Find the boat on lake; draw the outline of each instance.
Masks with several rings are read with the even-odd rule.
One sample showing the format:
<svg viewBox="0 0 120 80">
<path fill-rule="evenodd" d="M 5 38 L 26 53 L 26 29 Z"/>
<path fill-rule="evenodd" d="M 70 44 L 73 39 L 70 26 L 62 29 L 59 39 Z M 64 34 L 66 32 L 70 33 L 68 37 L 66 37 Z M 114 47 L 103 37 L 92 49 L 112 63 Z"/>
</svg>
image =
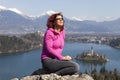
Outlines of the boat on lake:
<svg viewBox="0 0 120 80">
<path fill-rule="evenodd" d="M 102 62 L 106 62 L 110 60 L 104 55 L 93 51 L 93 47 L 91 47 L 91 51 L 83 52 L 82 53 L 77 55 L 76 58 L 78 60 L 87 61 L 91 61 Z"/>
</svg>

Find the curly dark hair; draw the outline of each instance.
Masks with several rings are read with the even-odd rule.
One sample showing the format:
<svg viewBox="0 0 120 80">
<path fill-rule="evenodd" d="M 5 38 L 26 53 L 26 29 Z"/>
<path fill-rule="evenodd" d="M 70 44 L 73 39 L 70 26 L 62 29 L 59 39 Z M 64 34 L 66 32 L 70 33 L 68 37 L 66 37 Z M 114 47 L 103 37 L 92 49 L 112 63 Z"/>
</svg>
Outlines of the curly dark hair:
<svg viewBox="0 0 120 80">
<path fill-rule="evenodd" d="M 59 15 L 63 17 L 64 16 L 60 13 L 57 13 L 53 14 L 48 18 L 47 23 L 47 27 L 49 28 L 53 28 L 54 30 L 54 25 L 55 27 L 54 23 L 57 16 Z M 64 29 L 64 24 L 63 27 L 62 29 Z"/>
</svg>

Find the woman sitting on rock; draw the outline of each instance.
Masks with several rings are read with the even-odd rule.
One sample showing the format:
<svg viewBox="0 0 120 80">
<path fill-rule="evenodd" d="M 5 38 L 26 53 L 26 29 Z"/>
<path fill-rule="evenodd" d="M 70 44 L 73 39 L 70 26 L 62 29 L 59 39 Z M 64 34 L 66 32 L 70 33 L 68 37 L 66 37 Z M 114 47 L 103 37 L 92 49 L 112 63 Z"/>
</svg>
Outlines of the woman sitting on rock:
<svg viewBox="0 0 120 80">
<path fill-rule="evenodd" d="M 64 22 L 63 15 L 61 13 L 57 13 L 52 15 L 48 18 L 47 25 L 47 29 L 44 36 L 43 49 L 42 48 L 41 60 L 44 71 L 45 70 L 51 73 L 55 73 L 59 75 L 71 75 L 77 73 L 79 70 L 79 65 L 77 63 L 73 62 L 71 57 L 67 55 L 68 56 L 64 56 L 63 57 L 62 52 L 64 45 L 65 33 L 64 26 Z"/>
</svg>

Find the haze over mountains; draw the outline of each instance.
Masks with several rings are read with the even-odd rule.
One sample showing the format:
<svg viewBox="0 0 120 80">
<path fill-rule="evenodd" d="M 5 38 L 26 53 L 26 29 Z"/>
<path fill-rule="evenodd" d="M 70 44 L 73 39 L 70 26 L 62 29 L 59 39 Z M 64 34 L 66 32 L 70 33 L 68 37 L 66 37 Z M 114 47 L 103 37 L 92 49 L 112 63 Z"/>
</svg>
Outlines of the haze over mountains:
<svg viewBox="0 0 120 80">
<path fill-rule="evenodd" d="M 46 26 L 47 18 L 53 13 L 55 12 L 53 11 L 49 11 L 45 13 L 38 17 L 31 17 L 27 15 L 26 15 L 18 10 L 16 9 L 10 9 L 3 7 L 0 6 L 0 34 L 22 34 L 34 32 L 38 31 L 38 30 L 43 32 L 45 31 L 47 27 Z M 115 20 L 109 21 L 99 22 L 88 20 L 81 21 L 77 19 L 72 19 L 66 18 L 64 15 L 65 23 L 65 29 L 67 32 L 68 33 L 82 33 L 80 32 L 85 33 L 118 33 L 119 35 L 120 31 L 120 18 L 119 18 Z"/>
</svg>

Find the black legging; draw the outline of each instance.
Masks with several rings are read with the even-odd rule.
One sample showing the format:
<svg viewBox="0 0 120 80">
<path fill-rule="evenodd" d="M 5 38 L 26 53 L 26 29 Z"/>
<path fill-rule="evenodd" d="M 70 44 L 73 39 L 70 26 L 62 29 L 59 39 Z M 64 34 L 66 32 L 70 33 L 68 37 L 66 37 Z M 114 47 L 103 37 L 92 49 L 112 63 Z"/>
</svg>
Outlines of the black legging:
<svg viewBox="0 0 120 80">
<path fill-rule="evenodd" d="M 79 65 L 76 63 L 72 61 L 62 60 L 60 60 L 48 58 L 49 59 L 46 59 L 42 60 L 42 62 L 43 68 L 51 73 L 55 73 L 59 75 L 71 75 L 75 73 L 79 72 Z"/>
</svg>

